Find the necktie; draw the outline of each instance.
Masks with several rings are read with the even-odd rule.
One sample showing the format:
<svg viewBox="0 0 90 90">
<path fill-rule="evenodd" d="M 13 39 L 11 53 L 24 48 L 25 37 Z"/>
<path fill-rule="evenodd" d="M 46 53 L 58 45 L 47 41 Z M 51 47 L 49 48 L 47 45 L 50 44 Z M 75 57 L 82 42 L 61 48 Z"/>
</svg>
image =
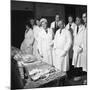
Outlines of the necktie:
<svg viewBox="0 0 90 90">
<path fill-rule="evenodd" d="M 54 33 L 55 35 L 57 28 L 57 23 L 55 21 L 55 26 Z"/>
<path fill-rule="evenodd" d="M 79 26 L 77 26 L 77 33 L 78 35 L 79 27 Z"/>
<path fill-rule="evenodd" d="M 71 29 L 71 24 L 69 24 L 69 29 Z"/>
<path fill-rule="evenodd" d="M 61 28 L 60 33 L 61 35 L 62 30 Z"/>
<path fill-rule="evenodd" d="M 55 21 L 55 31 L 57 28 L 57 23 Z"/>
<path fill-rule="evenodd" d="M 56 27 L 57 29 L 57 22 L 55 22 Z"/>
<path fill-rule="evenodd" d="M 48 33 L 48 30 L 46 28 L 46 33 Z"/>
</svg>

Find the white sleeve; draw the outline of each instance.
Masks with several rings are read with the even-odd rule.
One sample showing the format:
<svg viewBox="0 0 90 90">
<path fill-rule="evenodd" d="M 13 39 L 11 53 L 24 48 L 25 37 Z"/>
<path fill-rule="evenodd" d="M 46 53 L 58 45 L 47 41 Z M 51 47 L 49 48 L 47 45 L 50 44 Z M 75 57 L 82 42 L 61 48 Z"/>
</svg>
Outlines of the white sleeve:
<svg viewBox="0 0 90 90">
<path fill-rule="evenodd" d="M 38 43 L 37 47 L 39 51 L 39 52 L 42 56 L 42 40 L 41 33 L 39 33 L 38 39 Z"/>
<path fill-rule="evenodd" d="M 53 39 L 54 47 L 55 49 L 56 47 L 56 40 L 59 38 L 57 38 L 59 31 L 57 29 L 55 36 L 54 41 Z"/>
<path fill-rule="evenodd" d="M 52 22 L 50 28 L 53 29 L 54 27 L 54 22 Z"/>
<path fill-rule="evenodd" d="M 67 40 L 64 50 L 66 52 L 68 52 L 70 48 L 72 43 L 72 39 L 71 34 L 68 30 L 66 33 Z"/>
<path fill-rule="evenodd" d="M 68 29 L 68 23 L 65 27 L 65 29 Z"/>
</svg>

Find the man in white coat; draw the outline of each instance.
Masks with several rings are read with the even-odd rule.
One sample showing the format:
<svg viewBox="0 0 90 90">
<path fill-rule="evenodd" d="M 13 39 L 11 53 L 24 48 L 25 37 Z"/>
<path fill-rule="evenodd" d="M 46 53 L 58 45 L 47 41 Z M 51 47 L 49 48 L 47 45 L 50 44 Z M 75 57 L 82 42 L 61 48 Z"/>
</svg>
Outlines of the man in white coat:
<svg viewBox="0 0 90 90">
<path fill-rule="evenodd" d="M 54 36 L 56 32 L 59 28 L 58 25 L 58 21 L 59 23 L 60 18 L 59 14 L 56 14 L 55 19 L 56 20 L 52 22 L 50 27 L 53 31 L 53 39 L 54 37 Z"/>
<path fill-rule="evenodd" d="M 55 38 L 53 42 L 54 42 L 53 53 L 53 65 L 62 72 L 65 72 L 69 70 L 69 56 L 68 55 L 70 47 L 71 47 L 72 41 L 71 35 L 69 30 L 66 30 L 64 27 L 64 21 L 62 20 L 61 19 L 58 23 L 59 28 L 56 33 L 55 36 Z"/>
<path fill-rule="evenodd" d="M 82 17 L 84 24 L 85 28 L 83 32 L 83 49 L 82 62 L 81 67 L 82 65 L 83 71 L 87 72 L 87 17 L 86 13 L 83 13 Z"/>
<path fill-rule="evenodd" d="M 81 24 L 81 18 L 80 17 L 76 17 L 76 21 L 77 27 L 75 29 L 74 44 L 73 49 L 74 53 L 73 54 L 73 58 L 72 65 L 76 68 L 80 68 L 81 66 L 82 60 L 83 46 L 83 41 L 82 43 L 83 39 L 83 32 L 85 29 L 84 25 Z M 73 79 L 76 81 L 82 79 L 80 78 L 82 77 L 78 76 Z M 79 74 L 77 73 L 76 73 L 77 75 Z M 78 72 L 78 71 L 77 70 L 77 72 Z"/>
<path fill-rule="evenodd" d="M 73 47 L 74 35 L 76 25 L 73 21 L 73 18 L 74 17 L 70 16 L 68 18 L 68 23 L 65 28 L 67 29 L 65 30 L 69 30 L 71 33 L 72 39 L 72 43 L 69 53 L 69 58 L 70 62 L 69 60 L 70 64 L 70 68 L 72 65 L 72 61 L 73 55 Z M 71 69 L 72 69 L 73 68 L 71 68 Z"/>
<path fill-rule="evenodd" d="M 76 25 L 73 20 L 73 18 L 74 17 L 70 16 L 68 18 L 68 24 L 66 25 L 66 29 L 70 30 L 70 31 L 74 37 L 74 33 Z"/>
<path fill-rule="evenodd" d="M 39 33 L 39 37 L 38 41 L 39 39 L 38 43 L 38 47 L 40 55 L 41 56 L 43 61 L 51 65 L 52 65 L 52 61 L 51 48 L 50 44 L 52 40 L 52 30 L 49 28 L 47 28 L 47 20 L 44 18 L 43 18 L 40 20 L 41 24 L 41 32 Z"/>
<path fill-rule="evenodd" d="M 82 61 L 81 66 L 83 70 L 85 75 L 87 75 L 87 15 L 88 14 L 84 13 L 83 12 L 82 17 L 84 24 L 85 28 L 83 32 L 83 51 L 81 59 L 82 57 Z M 85 79 L 83 83 L 83 84 L 87 84 L 87 79 Z"/>
</svg>

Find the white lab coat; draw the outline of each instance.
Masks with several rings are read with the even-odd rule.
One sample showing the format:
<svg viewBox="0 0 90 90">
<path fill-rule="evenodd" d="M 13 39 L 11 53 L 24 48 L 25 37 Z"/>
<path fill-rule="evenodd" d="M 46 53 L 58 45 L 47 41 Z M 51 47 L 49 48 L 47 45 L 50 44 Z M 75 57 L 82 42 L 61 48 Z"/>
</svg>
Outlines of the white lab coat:
<svg viewBox="0 0 90 90">
<path fill-rule="evenodd" d="M 35 55 L 39 60 L 40 56 L 38 50 L 38 46 L 39 34 L 41 32 L 41 28 L 39 26 L 35 26 L 33 30 L 34 34 L 35 42 L 34 40 L 33 51 L 33 55 Z"/>
<path fill-rule="evenodd" d="M 83 50 L 82 54 L 80 67 L 82 67 L 83 71 L 86 71 L 87 73 L 87 28 L 85 28 L 85 30 L 83 32 L 83 42 L 82 40 L 83 44 Z"/>
<path fill-rule="evenodd" d="M 50 26 L 51 29 L 55 28 L 55 21 L 53 21 Z"/>
<path fill-rule="evenodd" d="M 52 65 L 52 60 L 51 49 L 52 51 L 50 44 L 52 40 L 52 31 L 49 27 L 47 30 L 48 30 L 47 34 L 46 31 L 42 28 L 41 27 L 41 31 L 39 35 L 38 47 L 40 55 L 44 57 L 43 58 L 42 60 L 47 63 L 51 65 Z"/>
<path fill-rule="evenodd" d="M 65 72 L 69 70 L 69 58 L 68 53 L 72 43 L 71 35 L 69 31 L 65 29 L 62 30 L 61 35 L 60 32 L 60 28 L 56 33 L 54 41 L 53 55 L 53 65 L 58 69 L 61 71 L 65 71 Z"/>
<path fill-rule="evenodd" d="M 79 31 L 77 35 L 77 26 L 75 30 L 74 42 L 73 51 L 74 51 L 73 55 L 73 59 L 72 64 L 73 65 L 76 67 L 81 67 L 82 65 L 81 64 L 83 63 L 82 60 L 83 46 L 83 38 L 84 40 L 83 35 L 85 28 L 83 25 L 80 25 L 79 27 Z"/>
<path fill-rule="evenodd" d="M 20 50 L 21 48 L 22 53 L 27 54 L 33 54 L 33 48 L 34 36 L 32 29 L 28 29 L 30 30 L 26 33 L 25 34 L 25 38 L 21 45 Z"/>
<path fill-rule="evenodd" d="M 77 27 L 75 23 L 73 22 L 71 25 L 71 32 L 70 30 L 72 38 L 72 43 L 69 53 L 69 58 L 72 59 L 73 55 L 73 44 L 74 40 L 75 28 Z M 69 30 L 70 29 L 69 24 L 70 23 L 68 23 L 65 28 L 67 29 L 65 30 Z"/>
</svg>

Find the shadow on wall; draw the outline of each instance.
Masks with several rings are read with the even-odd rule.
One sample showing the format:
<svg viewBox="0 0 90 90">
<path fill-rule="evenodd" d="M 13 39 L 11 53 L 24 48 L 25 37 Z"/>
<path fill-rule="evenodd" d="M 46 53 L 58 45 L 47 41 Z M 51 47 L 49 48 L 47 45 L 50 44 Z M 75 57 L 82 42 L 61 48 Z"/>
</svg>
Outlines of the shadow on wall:
<svg viewBox="0 0 90 90">
<path fill-rule="evenodd" d="M 24 38 L 25 26 L 25 25 L 27 18 L 33 18 L 33 12 L 29 11 L 16 10 L 12 10 L 14 11 L 11 11 L 11 45 L 15 46 L 19 48 L 21 44 L 21 42 L 22 42 Z"/>
</svg>

